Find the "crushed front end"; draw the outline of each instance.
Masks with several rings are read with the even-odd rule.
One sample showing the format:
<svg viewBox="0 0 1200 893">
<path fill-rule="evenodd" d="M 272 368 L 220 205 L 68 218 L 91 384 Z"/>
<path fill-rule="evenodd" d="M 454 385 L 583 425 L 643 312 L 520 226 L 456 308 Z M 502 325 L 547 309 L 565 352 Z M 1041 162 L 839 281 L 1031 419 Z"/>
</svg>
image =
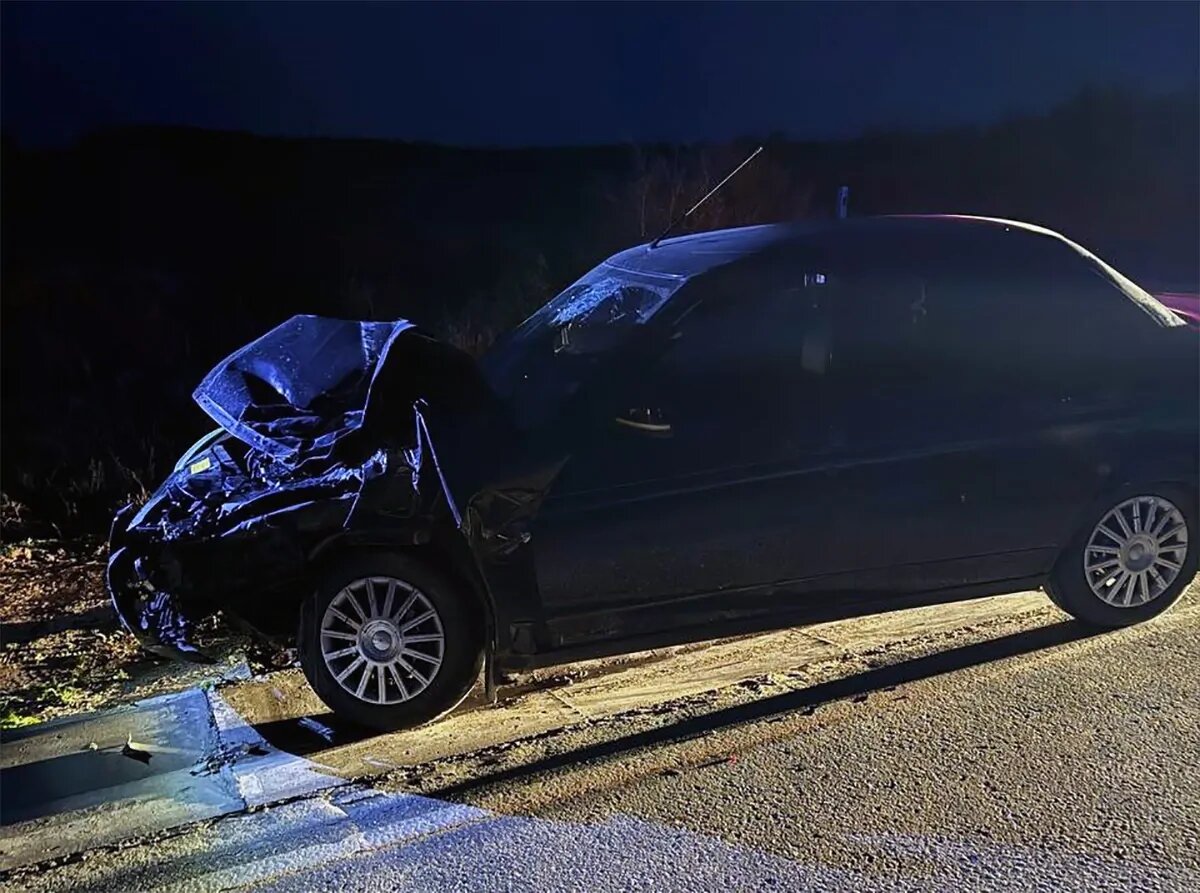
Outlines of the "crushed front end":
<svg viewBox="0 0 1200 893">
<path fill-rule="evenodd" d="M 316 543 L 345 526 L 363 485 L 387 472 L 387 454 L 381 451 L 354 465 L 334 461 L 297 469 L 283 467 L 228 435 L 211 442 L 202 452 L 186 457 L 141 508 L 130 505 L 117 514 L 112 527 L 106 580 L 112 601 L 123 623 L 147 650 L 165 656 L 203 661 L 207 659 L 191 640 L 194 623 L 222 608 L 266 638 L 285 633 L 272 609 L 280 597 L 303 585 L 307 556 Z"/>
<path fill-rule="evenodd" d="M 198 404 L 220 427 L 187 451 L 164 482 L 141 507 L 127 506 L 113 519 L 106 579 L 112 601 L 124 624 L 149 651 L 172 657 L 205 660 L 191 638 L 195 621 L 220 610 L 267 638 L 287 639 L 294 631 L 294 610 L 280 610 L 281 604 L 296 607 L 312 549 L 348 527 L 368 484 L 394 476 L 404 482 L 414 504 L 421 456 L 408 449 L 421 433 L 415 430 L 413 394 L 402 387 L 377 424 L 367 425 L 371 405 L 379 401 L 381 370 L 400 336 L 413 330 L 408 322 L 362 322 L 298 315 L 225 359 L 207 375 L 193 396 Z M 392 499 L 397 510 L 404 510 L 406 499 Z"/>
</svg>

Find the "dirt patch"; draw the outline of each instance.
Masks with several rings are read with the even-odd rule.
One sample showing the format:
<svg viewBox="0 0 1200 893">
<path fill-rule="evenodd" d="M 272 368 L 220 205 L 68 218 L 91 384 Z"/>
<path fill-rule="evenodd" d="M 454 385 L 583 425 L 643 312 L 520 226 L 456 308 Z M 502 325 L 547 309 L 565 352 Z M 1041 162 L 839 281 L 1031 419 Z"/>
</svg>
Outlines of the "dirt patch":
<svg viewBox="0 0 1200 893">
<path fill-rule="evenodd" d="M 216 666 L 188 665 L 156 658 L 142 651 L 135 639 L 120 627 L 104 587 L 105 548 L 97 542 L 32 542 L 4 547 L 0 554 L 0 627 L 3 645 L 0 649 L 0 728 L 31 724 L 204 683 L 228 675 L 242 659 L 245 642 L 212 622 L 202 630 L 201 640 L 218 662 Z"/>
<path fill-rule="evenodd" d="M 0 661 L 0 726 L 21 725 L 78 712 L 85 712 L 113 701 L 131 677 L 131 670 L 136 671 L 149 662 L 142 654 L 133 637 L 122 631 L 66 630 L 30 642 L 6 643 Z"/>
<path fill-rule="evenodd" d="M 104 610 L 108 604 L 103 581 L 106 554 L 104 544 L 97 542 L 30 542 L 2 547 L 0 551 L 0 621 L 6 629 L 44 623 L 60 617 L 75 615 L 91 615 Z"/>
<path fill-rule="evenodd" d="M 0 728 L 19 726 L 92 711 L 165 693 L 249 674 L 244 665 L 245 640 L 215 628 L 204 640 L 205 650 L 217 660 L 213 665 L 189 664 L 160 658 L 144 653 L 134 638 L 123 630 L 70 629 L 46 635 L 29 642 L 5 644 L 0 655 Z"/>
</svg>

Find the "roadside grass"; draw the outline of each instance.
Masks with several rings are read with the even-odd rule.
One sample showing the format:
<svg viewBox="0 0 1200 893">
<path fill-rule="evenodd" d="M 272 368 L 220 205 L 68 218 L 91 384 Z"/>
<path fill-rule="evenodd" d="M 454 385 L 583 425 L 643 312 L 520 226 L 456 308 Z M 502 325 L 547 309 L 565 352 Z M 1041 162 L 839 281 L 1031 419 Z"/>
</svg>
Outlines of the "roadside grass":
<svg viewBox="0 0 1200 893">
<path fill-rule="evenodd" d="M 40 723 L 42 721 L 35 715 L 28 715 L 20 713 L 9 708 L 0 709 L 0 730 L 6 730 L 19 728 Z"/>
<path fill-rule="evenodd" d="M 87 691 L 72 685 L 46 686 L 36 693 L 31 687 L 15 694 L 0 697 L 0 730 L 17 728 L 42 723 L 48 714 L 85 712 L 91 699 Z M 127 679 L 129 674 L 119 671 L 114 678 Z"/>
<path fill-rule="evenodd" d="M 22 643 L 5 643 L 0 659 L 0 728 L 10 728 L 92 710 L 113 702 L 121 696 L 136 672 L 153 664 L 141 652 L 133 638 L 123 631 L 111 631 L 68 629 Z"/>
</svg>

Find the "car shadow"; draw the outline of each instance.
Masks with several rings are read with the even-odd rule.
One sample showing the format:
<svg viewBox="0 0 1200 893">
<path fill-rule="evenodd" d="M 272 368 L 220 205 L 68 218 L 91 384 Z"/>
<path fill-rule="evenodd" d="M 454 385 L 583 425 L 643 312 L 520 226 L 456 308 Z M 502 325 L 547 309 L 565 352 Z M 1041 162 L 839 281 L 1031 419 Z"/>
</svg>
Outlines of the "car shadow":
<svg viewBox="0 0 1200 893">
<path fill-rule="evenodd" d="M 107 630 L 119 626 L 115 611 L 108 604 L 76 613 L 67 613 L 40 620 L 19 621 L 0 624 L 0 633 L 6 645 L 27 644 L 41 638 L 68 630 Z"/>
<path fill-rule="evenodd" d="M 460 797 L 481 788 L 581 766 L 643 749 L 699 738 L 720 730 L 751 722 L 774 719 L 832 702 L 860 696 L 1092 637 L 1105 631 L 1087 627 L 1072 620 L 1058 623 L 932 654 L 727 708 L 657 728 L 550 756 L 529 764 L 495 771 L 486 775 L 425 792 L 427 796 L 442 798 Z"/>
<path fill-rule="evenodd" d="M 383 734 L 379 730 L 352 723 L 328 711 L 299 717 L 253 724 L 254 730 L 274 748 L 298 756 L 309 756 L 334 747 L 350 744 Z"/>
<path fill-rule="evenodd" d="M 624 752 L 699 736 L 733 725 L 781 716 L 830 702 L 849 698 L 1090 637 L 1100 632 L 1072 621 L 1063 622 L 944 651 L 747 703 L 649 731 L 550 757 L 529 766 L 503 770 L 435 793 L 443 795 L 605 758 Z M 299 756 L 310 756 L 333 747 L 351 744 L 382 734 L 376 730 L 346 721 L 328 711 L 319 714 L 254 724 L 254 728 L 272 747 Z"/>
</svg>

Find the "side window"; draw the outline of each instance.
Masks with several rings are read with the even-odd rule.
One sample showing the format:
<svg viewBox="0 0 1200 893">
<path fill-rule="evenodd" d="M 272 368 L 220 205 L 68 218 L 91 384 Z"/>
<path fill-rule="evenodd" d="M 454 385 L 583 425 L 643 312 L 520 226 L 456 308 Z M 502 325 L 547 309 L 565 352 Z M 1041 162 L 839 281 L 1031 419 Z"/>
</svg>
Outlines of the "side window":
<svg viewBox="0 0 1200 893">
<path fill-rule="evenodd" d="M 678 320 L 670 336 L 672 342 L 655 370 L 653 386 L 659 391 L 662 411 L 678 437 L 710 455 L 705 459 L 717 463 L 731 461 L 755 462 L 779 458 L 819 440 L 824 431 L 821 408 L 829 366 L 831 332 L 825 306 L 826 289 L 810 281 L 806 286 L 802 275 L 796 281 L 741 285 L 734 290 L 721 289 L 702 298 Z"/>
<path fill-rule="evenodd" d="M 1011 351 L 1001 347 L 1013 317 L 1003 303 L 976 290 L 997 284 L 958 280 L 950 287 L 931 265 L 920 271 L 915 264 L 907 269 L 859 277 L 848 285 L 838 307 L 831 388 L 837 408 L 838 436 L 850 445 L 916 445 L 977 435 L 1022 412 L 1027 389 L 1018 380 L 1032 364 L 1014 361 Z M 978 300 L 964 300 L 963 287 Z"/>
<path fill-rule="evenodd" d="M 941 311 L 930 319 L 938 325 L 940 338 L 948 347 L 966 345 L 977 363 L 986 362 L 990 368 L 1001 367 L 1010 375 L 1024 364 L 1039 364 L 1046 370 L 1066 370 L 1108 355 L 1115 340 L 1127 347 L 1155 323 L 1113 281 L 1100 266 L 1054 238 L 1014 233 L 1000 236 L 972 254 L 965 253 L 930 268 L 930 305 L 938 304 Z"/>
<path fill-rule="evenodd" d="M 663 373 L 683 379 L 716 378 L 740 393 L 752 384 L 755 389 L 798 386 L 805 379 L 819 380 L 828 370 L 831 335 L 825 305 L 825 290 L 801 282 L 760 288 L 747 287 L 744 293 L 719 295 L 700 301 L 679 320 L 671 337 L 674 343 L 664 358 Z"/>
<path fill-rule="evenodd" d="M 1143 340 L 1137 335 L 1156 325 L 1128 296 L 1122 293 L 1100 267 L 1057 240 L 1018 233 L 996 233 L 997 237 L 926 246 L 900 262 L 851 276 L 837 292 L 831 385 L 834 399 L 843 407 L 844 424 L 854 435 L 868 438 L 909 428 L 913 440 L 1000 424 L 1002 420 L 1047 418 L 1085 393 L 1114 395 L 1118 376 L 1097 372 L 1136 356 Z"/>
<path fill-rule="evenodd" d="M 840 390 L 885 394 L 927 385 L 940 372 L 943 359 L 931 342 L 934 315 L 939 309 L 931 302 L 927 280 L 909 272 L 877 272 L 848 277 L 836 291 L 835 338 L 832 351 L 834 377 Z"/>
<path fill-rule="evenodd" d="M 987 268 L 970 272 L 955 271 L 931 276 L 927 287 L 931 344 L 937 352 L 972 381 L 978 379 L 994 387 L 1057 385 L 1110 356 L 1117 342 L 1131 352 L 1150 320 L 1127 298 L 1079 258 L 1079 263 L 1057 264 L 1050 268 Z"/>
</svg>

